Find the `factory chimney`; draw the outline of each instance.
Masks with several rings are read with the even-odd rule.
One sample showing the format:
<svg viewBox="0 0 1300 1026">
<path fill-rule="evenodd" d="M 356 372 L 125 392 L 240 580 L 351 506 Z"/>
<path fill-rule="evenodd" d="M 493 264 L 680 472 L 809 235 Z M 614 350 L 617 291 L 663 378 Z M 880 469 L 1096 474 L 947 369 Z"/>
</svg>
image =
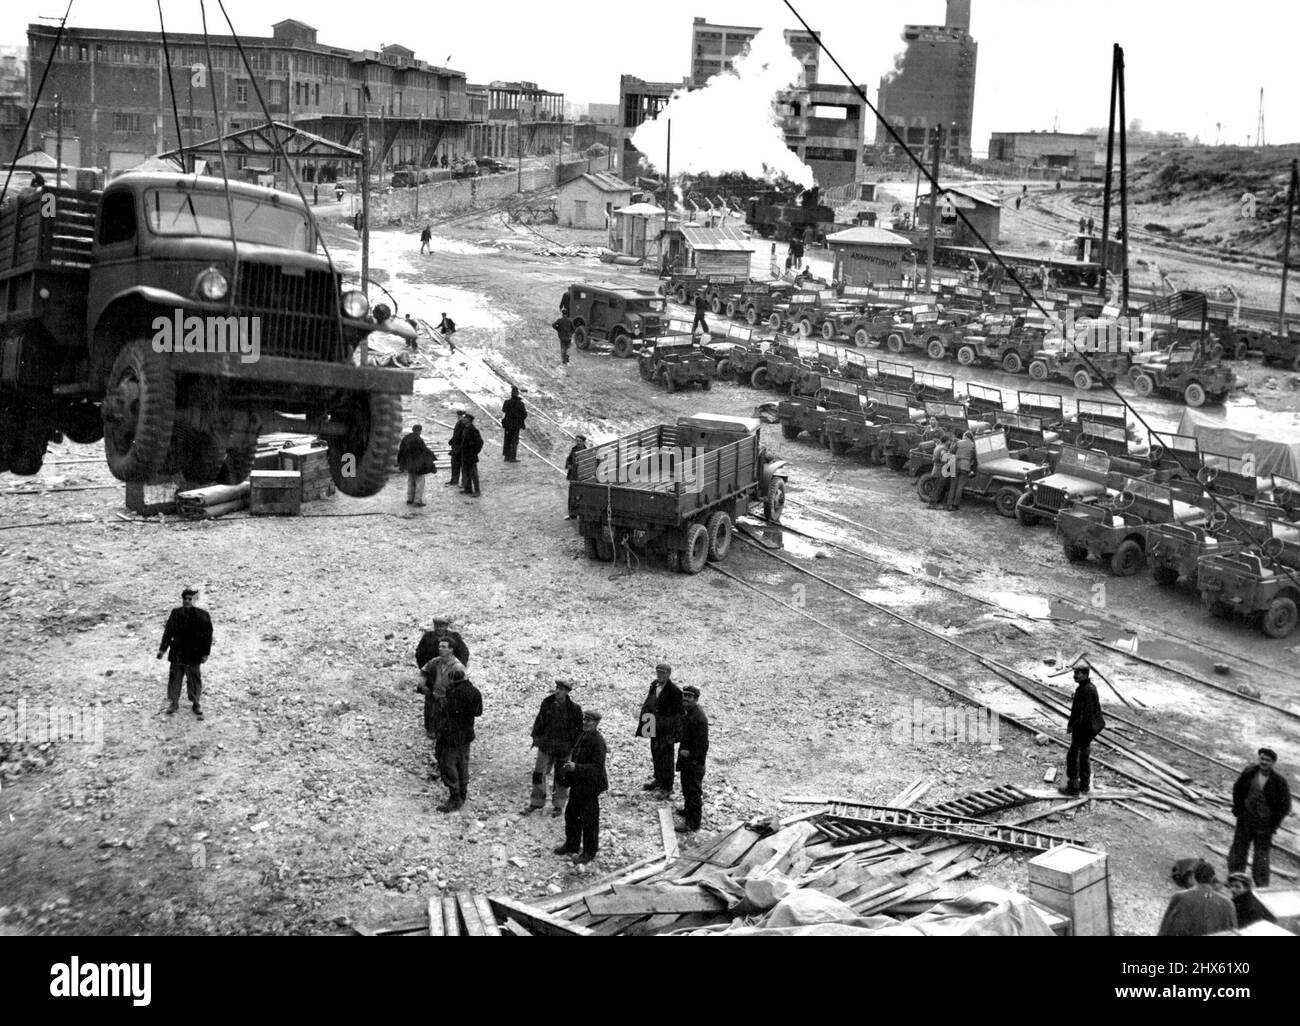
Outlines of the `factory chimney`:
<svg viewBox="0 0 1300 1026">
<path fill-rule="evenodd" d="M 960 30 L 969 33 L 971 16 L 971 0 L 947 0 L 947 12 L 945 24 L 947 28 Z"/>
</svg>

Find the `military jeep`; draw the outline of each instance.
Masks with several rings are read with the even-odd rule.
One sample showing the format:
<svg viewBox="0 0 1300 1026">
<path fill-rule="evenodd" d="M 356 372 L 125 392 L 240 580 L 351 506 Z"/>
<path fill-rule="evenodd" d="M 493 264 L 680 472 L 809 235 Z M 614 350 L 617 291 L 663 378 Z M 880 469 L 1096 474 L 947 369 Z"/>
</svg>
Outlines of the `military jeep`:
<svg viewBox="0 0 1300 1026">
<path fill-rule="evenodd" d="M 1117 498 L 1123 482 L 1114 480 L 1111 469 L 1111 456 L 1067 444 L 1062 447 L 1051 475 L 1033 483 L 1021 497 L 1015 509 L 1016 520 L 1022 525 L 1032 527 L 1045 520 L 1054 524 L 1059 513 L 1074 501 L 1087 502 L 1106 497 Z"/>
<path fill-rule="evenodd" d="M 1215 509 L 1204 526 L 1188 526 L 1172 524 L 1155 525 L 1148 529 L 1147 561 L 1158 584 L 1169 586 L 1185 576 L 1193 588 L 1197 587 L 1199 562 L 1202 557 L 1242 552 L 1258 546 L 1268 537 L 1270 520 L 1280 519 L 1281 510 L 1274 506 L 1227 500 L 1222 503 L 1225 509 Z"/>
<path fill-rule="evenodd" d="M 637 355 L 639 372 L 644 380 L 661 383 L 669 393 L 675 392 L 691 384 L 698 384 L 705 390 L 710 389 L 715 367 L 713 359 L 692 342 L 675 338 L 660 338 L 643 347 Z"/>
<path fill-rule="evenodd" d="M 1213 615 L 1224 618 L 1234 614 L 1256 617 L 1259 628 L 1269 637 L 1277 639 L 1286 638 L 1295 630 L 1300 599 L 1300 525 L 1270 521 L 1269 536 L 1262 544 L 1261 551 L 1206 556 L 1198 562 L 1198 584 L 1204 604 Z"/>
<path fill-rule="evenodd" d="M 778 406 L 777 415 L 782 427 L 783 437 L 789 440 L 797 439 L 801 433 L 806 433 L 821 441 L 826 420 L 831 411 L 860 412 L 863 388 L 862 383 L 832 376 L 820 376 L 820 386 L 813 397 L 800 396 L 781 401 Z"/>
<path fill-rule="evenodd" d="M 1133 576 L 1146 562 L 1147 529 L 1154 524 L 1176 524 L 1199 526 L 1208 522 L 1209 514 L 1202 505 L 1186 501 L 1186 493 L 1178 490 L 1175 485 L 1126 477 L 1119 497 L 1091 502 L 1074 500 L 1057 515 L 1057 529 L 1065 556 L 1072 563 L 1095 557 L 1107 562 L 1112 573 L 1118 576 Z"/>
<path fill-rule="evenodd" d="M 1014 458 L 1009 451 L 1005 434 L 1001 429 L 974 434 L 975 462 L 963 492 L 964 496 L 991 499 L 997 512 L 1004 517 L 1013 517 L 1021 497 L 1032 484 L 1047 475 L 1049 468 Z M 947 470 L 944 476 L 923 475 L 916 480 L 916 490 L 921 501 L 928 503 L 939 499 L 938 491 L 952 474 Z"/>
</svg>

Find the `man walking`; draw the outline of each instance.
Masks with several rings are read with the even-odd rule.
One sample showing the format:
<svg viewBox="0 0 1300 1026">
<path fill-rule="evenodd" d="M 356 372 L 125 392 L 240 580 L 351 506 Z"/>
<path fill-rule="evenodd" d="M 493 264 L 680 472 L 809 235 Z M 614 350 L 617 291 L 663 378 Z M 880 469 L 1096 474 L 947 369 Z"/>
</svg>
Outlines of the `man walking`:
<svg viewBox="0 0 1300 1026">
<path fill-rule="evenodd" d="M 504 433 L 503 455 L 505 462 L 518 462 L 517 453 L 520 433 L 525 427 L 527 412 L 517 386 L 511 386 L 511 397 L 505 401 L 502 408 L 503 416 L 502 425 Z"/>
<path fill-rule="evenodd" d="M 709 726 L 707 717 L 698 704 L 700 692 L 695 685 L 687 685 L 681 689 L 684 708 L 680 746 L 678 752 L 677 767 L 680 774 L 684 805 L 681 810 L 685 824 L 675 828 L 677 832 L 695 832 L 700 829 L 702 818 L 702 787 L 709 744 Z"/>
<path fill-rule="evenodd" d="M 480 486 L 478 470 L 479 455 L 483 446 L 483 438 L 474 424 L 474 415 L 468 412 L 464 413 L 465 426 L 461 451 L 462 489 L 464 494 L 480 497 Z"/>
<path fill-rule="evenodd" d="M 583 729 L 582 710 L 570 697 L 573 683 L 566 679 L 556 679 L 554 692 L 543 700 L 532 727 L 532 746 L 538 750 L 532 777 L 532 791 L 529 805 L 524 811 L 525 815 L 545 806 L 547 794 L 547 777 L 554 771 L 555 778 L 552 800 L 552 816 L 557 817 L 563 813 L 570 789 L 564 782 L 563 766 L 567 763 Z"/>
<path fill-rule="evenodd" d="M 457 331 L 455 322 L 443 312 L 439 323 L 438 328 L 449 348 L 450 352 L 454 353 L 457 350 L 453 340 L 454 333 Z"/>
<path fill-rule="evenodd" d="M 420 236 L 421 247 L 420 250 L 421 254 L 427 253 L 431 253 L 431 228 L 427 224 L 423 229 Z"/>
<path fill-rule="evenodd" d="M 704 290 L 700 289 L 696 293 L 694 301 L 694 316 L 691 328 L 692 339 L 694 339 L 697 326 L 707 339 L 709 332 L 705 316 L 707 309 Z"/>
<path fill-rule="evenodd" d="M 453 812 L 463 807 L 467 799 L 470 747 L 475 737 L 473 720 L 482 714 L 481 694 L 468 678 L 463 670 L 454 669 L 449 672 L 449 688 L 446 698 L 441 732 L 442 754 L 440 765 L 442 778 L 448 789 L 448 801 L 437 809 L 441 812 Z"/>
<path fill-rule="evenodd" d="M 671 679 L 671 666 L 663 661 L 656 666 L 656 678 L 650 684 L 647 696 L 642 705 L 636 735 L 649 738 L 653 768 L 653 779 L 644 786 L 642 790 L 657 792 L 656 798 L 660 800 L 668 798 L 674 790 L 674 749 L 679 736 L 683 712 L 682 693 Z"/>
<path fill-rule="evenodd" d="M 436 473 L 436 457 L 422 439 L 422 425 L 416 423 L 400 443 L 398 453 L 398 468 L 408 474 L 407 504 L 419 507 L 425 506 L 424 500 L 425 478 L 427 474 Z"/>
<path fill-rule="evenodd" d="M 559 318 L 552 324 L 552 328 L 556 331 L 560 344 L 562 365 L 567 368 L 569 361 L 569 349 L 575 329 L 574 323 L 570 318 L 568 312 L 564 310 Z"/>
<path fill-rule="evenodd" d="M 182 606 L 171 609 L 157 655 L 160 660 L 166 652 L 169 660 L 168 699 L 167 714 L 174 714 L 178 709 L 181 681 L 185 679 L 187 696 L 198 719 L 204 719 L 201 707 L 202 678 L 201 665 L 209 657 L 212 641 L 212 625 L 209 613 L 193 604 L 198 591 L 187 586 L 182 592 Z"/>
<path fill-rule="evenodd" d="M 450 479 L 446 486 L 456 486 L 460 484 L 463 444 L 466 425 L 466 412 L 462 409 L 457 409 L 455 413 L 457 418 L 449 443 L 450 451 Z"/>
<path fill-rule="evenodd" d="M 1097 690 L 1090 678 L 1090 668 L 1084 664 L 1074 667 L 1075 688 L 1067 730 L 1072 740 L 1067 753 L 1067 786 L 1058 790 L 1070 797 L 1089 793 L 1091 780 L 1090 747 L 1094 739 L 1106 727 Z"/>
<path fill-rule="evenodd" d="M 608 789 L 606 770 L 607 743 L 597 728 L 602 715 L 593 709 L 582 713 L 582 731 L 570 757 L 563 767 L 563 780 L 569 789 L 569 797 L 565 812 L 565 843 L 555 849 L 555 854 L 580 854 L 579 864 L 591 862 L 597 855 L 599 839 L 599 795 Z"/>
<path fill-rule="evenodd" d="M 1233 840 L 1228 857 L 1228 873 L 1244 872 L 1250 849 L 1254 845 L 1252 876 L 1257 887 L 1268 887 L 1270 879 L 1270 860 L 1272 835 L 1291 810 L 1291 796 L 1287 782 L 1275 768 L 1277 756 L 1273 749 L 1259 748 L 1257 762 L 1245 768 L 1233 786 L 1233 813 L 1237 820 Z"/>
<path fill-rule="evenodd" d="M 954 511 L 959 509 L 966 480 L 970 477 L 974 469 L 975 447 L 971 432 L 967 431 L 954 443 L 952 451 L 955 461 L 947 498 L 947 510 Z"/>
<path fill-rule="evenodd" d="M 1182 937 L 1203 936 L 1236 928 L 1238 924 L 1236 912 L 1233 902 L 1215 890 L 1215 869 L 1207 863 L 1201 862 L 1196 868 L 1194 876 L 1196 885 L 1190 889 L 1181 891 L 1171 897 L 1157 935 L 1161 937 Z"/>
</svg>

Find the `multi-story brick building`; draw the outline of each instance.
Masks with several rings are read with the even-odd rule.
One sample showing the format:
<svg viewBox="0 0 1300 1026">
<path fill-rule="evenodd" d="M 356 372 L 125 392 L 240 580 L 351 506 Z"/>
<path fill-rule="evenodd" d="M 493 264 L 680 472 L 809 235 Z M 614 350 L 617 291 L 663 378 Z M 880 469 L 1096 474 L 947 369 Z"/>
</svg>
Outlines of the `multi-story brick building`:
<svg viewBox="0 0 1300 1026">
<path fill-rule="evenodd" d="M 970 34 L 971 0 L 948 0 L 945 25 L 906 25 L 902 36 L 907 48 L 894 69 L 881 80 L 877 105 L 882 117 L 888 121 L 913 151 L 928 160 L 935 135 L 934 126 L 943 126 L 943 159 L 966 162 L 970 161 L 977 51 L 977 44 Z M 886 152 L 896 146 L 883 125 L 877 125 L 875 139 L 877 147 Z"/>
<path fill-rule="evenodd" d="M 348 146 L 359 146 L 364 118 L 369 118 L 372 159 L 376 162 L 429 164 L 438 156 L 466 154 L 471 117 L 464 73 L 418 60 L 411 49 L 396 44 L 362 51 L 317 43 L 315 28 L 292 19 L 275 24 L 269 37 L 240 36 L 251 72 L 229 36 L 211 35 L 211 57 L 201 34 L 168 33 L 172 81 L 180 117 L 180 132 L 187 145 L 265 122 L 259 91 L 273 118 Z M 68 27 L 41 98 L 38 123 L 50 119 L 55 94 L 62 96 L 65 130 L 81 137 L 81 163 L 116 170 L 137 164 L 147 156 L 175 148 L 177 134 L 161 38 L 158 32 Z M 49 59 L 57 29 L 30 23 L 28 33 L 31 60 L 40 65 Z"/>
<path fill-rule="evenodd" d="M 3 46 L 0 50 L 0 160 L 7 162 L 20 155 L 17 151 L 28 110 L 27 101 L 27 47 Z M 34 148 L 30 138 L 27 144 L 27 149 Z"/>
</svg>

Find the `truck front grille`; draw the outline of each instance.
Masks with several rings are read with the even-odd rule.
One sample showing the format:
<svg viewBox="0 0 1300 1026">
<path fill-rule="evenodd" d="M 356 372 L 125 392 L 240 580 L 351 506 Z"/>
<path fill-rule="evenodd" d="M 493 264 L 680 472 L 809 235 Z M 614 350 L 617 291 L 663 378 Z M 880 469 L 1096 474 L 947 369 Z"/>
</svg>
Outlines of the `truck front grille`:
<svg viewBox="0 0 1300 1026">
<path fill-rule="evenodd" d="M 340 361 L 346 358 L 339 332 L 338 314 L 339 288 L 337 278 L 328 271 L 307 268 L 300 273 L 288 273 L 278 265 L 240 262 L 234 299 L 239 313 L 260 317 L 261 352 L 267 355 L 321 361 Z"/>
</svg>

